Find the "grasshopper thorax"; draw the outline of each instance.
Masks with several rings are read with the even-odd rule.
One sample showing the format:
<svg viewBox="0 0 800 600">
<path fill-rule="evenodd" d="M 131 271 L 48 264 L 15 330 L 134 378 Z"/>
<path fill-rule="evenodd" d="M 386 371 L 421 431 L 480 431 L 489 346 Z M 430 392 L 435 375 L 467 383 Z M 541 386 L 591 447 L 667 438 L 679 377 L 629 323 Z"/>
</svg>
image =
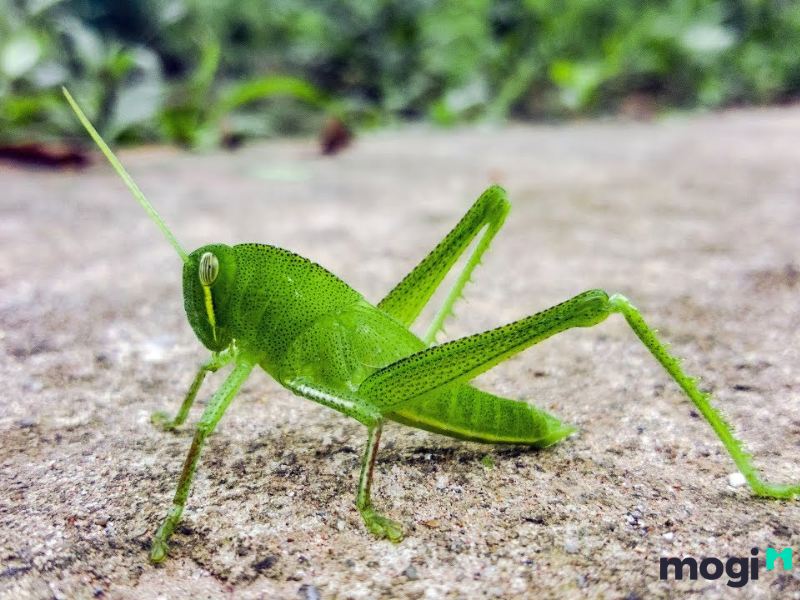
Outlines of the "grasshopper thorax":
<svg viewBox="0 0 800 600">
<path fill-rule="evenodd" d="M 229 245 L 213 244 L 199 248 L 190 254 L 183 267 L 183 283 L 184 305 L 189 323 L 199 339 L 209 350 L 217 352 L 226 348 L 232 343 L 228 315 L 228 304 L 235 281 L 237 267 L 235 252 Z"/>
</svg>

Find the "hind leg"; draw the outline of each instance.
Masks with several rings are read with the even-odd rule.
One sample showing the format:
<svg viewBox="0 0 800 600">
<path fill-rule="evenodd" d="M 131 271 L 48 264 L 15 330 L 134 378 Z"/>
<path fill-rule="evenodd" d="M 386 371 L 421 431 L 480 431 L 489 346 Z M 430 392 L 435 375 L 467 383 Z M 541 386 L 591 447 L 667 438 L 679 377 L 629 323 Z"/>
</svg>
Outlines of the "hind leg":
<svg viewBox="0 0 800 600">
<path fill-rule="evenodd" d="M 800 494 L 800 485 L 775 484 L 764 481 L 753 463 L 751 455 L 745 450 L 741 441 L 735 437 L 732 428 L 717 409 L 710 403 L 711 395 L 700 390 L 695 379 L 687 375 L 683 370 L 678 359 L 669 353 L 664 345 L 657 337 L 655 331 L 648 326 L 637 309 L 623 295 L 615 294 L 608 300 L 612 311 L 622 314 L 636 335 L 687 395 L 710 425 L 721 441 L 755 494 L 759 496 L 781 499 L 791 499 Z"/>
<path fill-rule="evenodd" d="M 526 348 L 562 331 L 575 327 L 588 327 L 598 324 L 614 312 L 622 314 L 639 339 L 690 399 L 715 432 L 756 495 L 774 498 L 792 498 L 800 493 L 800 485 L 773 484 L 762 480 L 751 458 L 717 409 L 711 404 L 709 395 L 698 388 L 695 380 L 685 373 L 676 358 L 669 353 L 654 331 L 645 322 L 638 311 L 625 297 L 618 294 L 610 297 L 602 290 L 590 290 L 554 307 L 502 327 L 433 347 L 403 359 L 375 372 L 363 382 L 358 393 L 386 413 L 399 410 L 406 403 L 449 385 L 467 381 Z"/>
<path fill-rule="evenodd" d="M 426 345 L 430 345 L 446 320 L 474 270 L 502 225 L 510 207 L 504 189 L 495 185 L 485 190 L 460 221 L 447 235 L 418 265 L 379 302 L 378 307 L 408 326 L 414 322 L 453 266 L 482 229 L 485 229 L 471 255 L 422 339 Z"/>
</svg>

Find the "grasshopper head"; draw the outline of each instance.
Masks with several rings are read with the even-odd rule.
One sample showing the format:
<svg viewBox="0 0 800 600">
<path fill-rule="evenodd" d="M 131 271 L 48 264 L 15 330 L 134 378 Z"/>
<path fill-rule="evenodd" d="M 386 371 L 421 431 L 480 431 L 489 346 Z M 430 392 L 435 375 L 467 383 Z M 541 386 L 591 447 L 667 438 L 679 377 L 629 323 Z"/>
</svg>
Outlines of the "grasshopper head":
<svg viewBox="0 0 800 600">
<path fill-rule="evenodd" d="M 236 260 L 234 251 L 230 246 L 219 244 L 210 244 L 202 247 L 189 254 L 183 269 L 183 285 L 184 305 L 190 325 L 200 340 L 209 350 L 217 352 L 226 349 L 231 342 L 230 324 L 229 320 L 230 310 L 229 304 L 236 275 Z"/>
</svg>

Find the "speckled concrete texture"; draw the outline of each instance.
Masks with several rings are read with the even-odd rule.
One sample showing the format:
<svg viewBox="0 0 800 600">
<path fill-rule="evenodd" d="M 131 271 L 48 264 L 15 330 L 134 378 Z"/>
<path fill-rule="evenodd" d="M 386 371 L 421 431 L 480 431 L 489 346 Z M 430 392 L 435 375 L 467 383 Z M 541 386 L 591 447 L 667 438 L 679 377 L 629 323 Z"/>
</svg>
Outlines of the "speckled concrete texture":
<svg viewBox="0 0 800 600">
<path fill-rule="evenodd" d="M 148 421 L 151 411 L 176 408 L 204 354 L 183 316 L 179 260 L 105 164 L 77 173 L 36 172 L 0 167 L 0 598 L 576 598 L 731 597 L 725 581 L 659 582 L 660 556 L 748 556 L 751 547 L 800 548 L 800 502 L 761 501 L 730 482 L 735 467 L 709 428 L 617 316 L 592 329 L 568 331 L 511 359 L 479 379 L 480 386 L 540 405 L 580 428 L 575 437 L 544 451 L 475 445 L 389 424 L 377 467 L 374 498 L 379 509 L 408 526 L 408 538 L 398 546 L 369 537 L 353 505 L 360 454 L 366 437 L 362 425 L 290 394 L 259 372 L 249 379 L 206 448 L 184 519 L 163 567 L 147 564 L 149 542 L 169 504 L 198 410 L 177 433 L 158 432 Z M 162 148 L 124 151 L 121 157 L 185 246 L 258 240 L 291 249 L 320 262 L 376 302 L 442 237 L 491 181 L 508 189 L 514 209 L 446 329 L 449 338 L 501 325 L 595 286 L 627 294 L 709 388 L 770 479 L 800 481 L 800 107 L 669 118 L 655 123 L 606 122 L 441 131 L 412 128 L 362 136 L 346 153 L 320 158 L 312 140 L 277 141 L 254 145 L 232 154 L 190 155 Z M 740 598 L 800 598 L 799 571 L 766 572 L 737 593 Z M 218 373 L 204 386 L 205 398 L 222 379 Z"/>
</svg>

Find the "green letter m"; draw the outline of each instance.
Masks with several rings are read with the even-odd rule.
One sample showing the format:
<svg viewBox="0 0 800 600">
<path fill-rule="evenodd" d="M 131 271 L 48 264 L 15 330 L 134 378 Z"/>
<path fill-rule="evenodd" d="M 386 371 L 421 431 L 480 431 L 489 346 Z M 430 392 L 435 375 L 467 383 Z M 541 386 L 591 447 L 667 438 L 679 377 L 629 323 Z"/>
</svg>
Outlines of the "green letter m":
<svg viewBox="0 0 800 600">
<path fill-rule="evenodd" d="M 779 552 L 771 547 L 767 547 L 766 552 L 766 568 L 769 572 L 775 568 L 775 562 L 777 558 L 780 558 L 784 570 L 792 570 L 792 548 L 785 548 Z"/>
</svg>

